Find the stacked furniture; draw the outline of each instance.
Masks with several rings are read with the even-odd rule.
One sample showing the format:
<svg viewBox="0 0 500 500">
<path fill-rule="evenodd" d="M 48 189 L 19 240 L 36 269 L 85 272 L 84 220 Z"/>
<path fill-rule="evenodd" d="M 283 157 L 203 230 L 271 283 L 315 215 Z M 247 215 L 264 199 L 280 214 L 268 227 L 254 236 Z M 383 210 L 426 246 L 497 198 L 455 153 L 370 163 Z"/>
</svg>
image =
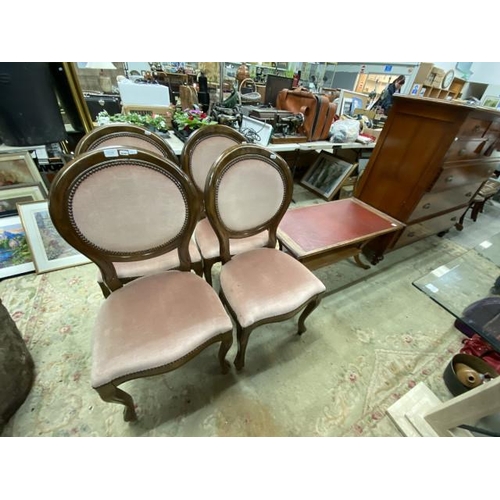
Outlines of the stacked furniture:
<svg viewBox="0 0 500 500">
<path fill-rule="evenodd" d="M 477 220 L 478 214 L 483 212 L 484 206 L 488 200 L 492 198 L 500 192 L 500 180 L 495 178 L 490 178 L 489 180 L 485 181 L 467 209 L 462 215 L 456 226 L 459 230 L 463 230 L 463 223 L 467 212 L 470 207 L 471 210 L 471 218 L 474 222 Z"/>
<path fill-rule="evenodd" d="M 500 113 L 495 110 L 464 105 L 443 100 L 405 96 L 395 96 L 393 107 L 355 192 L 355 197 L 407 225 L 405 229 L 376 239 L 363 248 L 364 253 L 374 264 L 381 260 L 385 252 L 396 249 L 431 235 L 446 232 L 456 224 L 483 184 L 499 166 L 500 162 Z"/>
</svg>

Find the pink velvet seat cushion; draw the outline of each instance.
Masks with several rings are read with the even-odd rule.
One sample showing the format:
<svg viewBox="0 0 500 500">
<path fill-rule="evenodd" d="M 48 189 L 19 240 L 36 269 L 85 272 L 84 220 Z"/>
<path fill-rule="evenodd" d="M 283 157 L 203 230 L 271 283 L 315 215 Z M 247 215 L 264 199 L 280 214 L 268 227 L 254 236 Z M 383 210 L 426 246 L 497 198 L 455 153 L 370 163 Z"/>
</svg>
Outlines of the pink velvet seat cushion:
<svg viewBox="0 0 500 500">
<path fill-rule="evenodd" d="M 201 254 L 204 259 L 217 258 L 220 254 L 220 247 L 218 239 L 207 217 L 198 223 L 195 230 L 195 239 Z M 230 251 L 231 255 L 236 255 L 253 249 L 260 248 L 266 245 L 268 241 L 268 232 L 267 230 L 250 237 L 238 239 L 230 239 Z"/>
<path fill-rule="evenodd" d="M 141 276 L 145 276 L 177 268 L 179 265 L 178 251 L 176 249 L 172 251 L 146 260 L 125 262 L 115 262 L 114 264 L 118 278 L 132 278 Z M 192 263 L 196 263 L 201 262 L 201 256 L 195 242 L 192 240 L 189 245 L 189 251 Z M 97 281 L 102 283 L 102 274 L 98 268 Z"/>
<path fill-rule="evenodd" d="M 237 317 L 238 321 L 242 327 L 246 327 L 258 321 L 290 312 L 299 307 L 315 295 L 325 291 L 325 286 L 316 276 L 301 263 L 290 256 L 276 249 L 260 248 L 238 255 L 222 266 L 220 274 L 220 284 L 226 298 Z"/>
<path fill-rule="evenodd" d="M 232 330 L 232 323 L 213 288 L 201 278 L 193 273 L 177 271 L 168 271 L 162 273 L 137 279 L 114 292 L 104 301 L 100 309 L 95 323 L 93 337 L 92 387 L 96 388 L 123 376 L 166 365 L 178 360 L 218 334 Z"/>
</svg>

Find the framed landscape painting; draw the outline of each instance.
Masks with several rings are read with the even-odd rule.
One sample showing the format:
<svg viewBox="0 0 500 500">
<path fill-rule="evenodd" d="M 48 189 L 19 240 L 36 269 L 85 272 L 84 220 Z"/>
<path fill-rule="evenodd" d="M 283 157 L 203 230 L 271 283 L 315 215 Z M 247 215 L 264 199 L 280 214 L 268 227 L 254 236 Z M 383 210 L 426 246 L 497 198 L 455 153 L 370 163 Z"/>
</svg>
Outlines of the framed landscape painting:
<svg viewBox="0 0 500 500">
<path fill-rule="evenodd" d="M 84 264 L 91 262 L 89 259 L 69 245 L 60 235 L 55 228 L 50 217 L 48 209 L 48 200 L 23 203 L 17 205 L 22 224 L 25 230 L 28 243 L 34 261 L 35 269 L 38 274 Z"/>
<path fill-rule="evenodd" d="M 0 279 L 34 271 L 35 269 L 27 241 L 26 235 L 19 216 L 5 217 L 0 219 Z"/>
</svg>

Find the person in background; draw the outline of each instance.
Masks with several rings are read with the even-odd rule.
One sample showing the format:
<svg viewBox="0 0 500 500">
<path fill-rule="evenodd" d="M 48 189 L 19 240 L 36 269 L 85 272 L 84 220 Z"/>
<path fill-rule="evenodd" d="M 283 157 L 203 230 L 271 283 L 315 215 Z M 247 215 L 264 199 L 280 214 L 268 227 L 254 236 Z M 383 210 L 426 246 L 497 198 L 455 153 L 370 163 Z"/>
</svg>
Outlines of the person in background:
<svg viewBox="0 0 500 500">
<path fill-rule="evenodd" d="M 301 70 L 298 70 L 294 75 L 292 84 L 292 88 L 296 88 L 300 86 L 301 76 Z"/>
<path fill-rule="evenodd" d="M 391 83 L 384 90 L 381 95 L 374 107 L 384 114 L 387 115 L 392 105 L 393 101 L 393 95 L 400 92 L 401 87 L 405 84 L 405 75 L 400 75 Z"/>
<path fill-rule="evenodd" d="M 316 85 L 316 78 L 313 74 L 310 78 L 310 83 L 309 81 L 308 87 L 309 91 L 314 92 L 317 90 Z"/>
</svg>

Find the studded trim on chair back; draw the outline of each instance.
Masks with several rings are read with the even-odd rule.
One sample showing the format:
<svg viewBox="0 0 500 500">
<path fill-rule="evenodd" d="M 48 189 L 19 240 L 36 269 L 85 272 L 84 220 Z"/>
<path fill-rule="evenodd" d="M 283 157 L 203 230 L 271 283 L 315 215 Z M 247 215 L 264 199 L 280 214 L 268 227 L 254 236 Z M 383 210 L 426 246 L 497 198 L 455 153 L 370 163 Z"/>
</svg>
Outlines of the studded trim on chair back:
<svg viewBox="0 0 500 500">
<path fill-rule="evenodd" d="M 94 143 L 89 149 L 90 150 L 101 149 L 109 147 L 118 147 L 139 148 L 161 156 L 165 156 L 164 150 L 146 136 L 136 136 L 124 133 L 118 133 L 111 136 L 102 138 Z"/>
<path fill-rule="evenodd" d="M 92 151 L 79 156 L 65 167 L 55 178 L 50 190 L 49 211 L 55 226 L 68 243 L 95 262 L 100 268 L 105 280 L 117 278 L 113 262 L 133 261 L 157 256 L 179 247 L 180 267 L 186 270 L 190 268 L 188 247 L 189 241 L 199 216 L 199 204 L 194 186 L 187 176 L 171 162 L 144 151 L 131 154 L 131 150 L 123 148 Z"/>
<path fill-rule="evenodd" d="M 188 174 L 195 184 L 202 199 L 205 190 L 206 180 L 211 166 L 220 155 L 229 148 L 244 143 L 246 140 L 245 136 L 236 130 L 225 125 L 210 125 L 201 128 L 194 132 L 185 143 L 181 157 L 181 165 L 183 170 Z"/>
<path fill-rule="evenodd" d="M 77 145 L 75 149 L 75 156 L 89 151 L 111 147 L 124 147 L 141 149 L 152 153 L 170 160 L 179 165 L 179 159 L 169 144 L 156 134 L 141 127 L 129 124 L 113 124 L 96 128 L 84 136 Z"/>
<path fill-rule="evenodd" d="M 252 145 L 239 145 L 231 148 L 221 155 L 211 168 L 207 182 L 207 189 L 205 195 L 205 205 L 208 217 L 221 242 L 221 254 L 230 238 L 241 238 L 251 236 L 265 230 L 269 230 L 270 241 L 269 246 L 276 245 L 276 229 L 291 201 L 293 184 L 291 172 L 286 162 L 278 155 L 260 146 Z"/>
</svg>

